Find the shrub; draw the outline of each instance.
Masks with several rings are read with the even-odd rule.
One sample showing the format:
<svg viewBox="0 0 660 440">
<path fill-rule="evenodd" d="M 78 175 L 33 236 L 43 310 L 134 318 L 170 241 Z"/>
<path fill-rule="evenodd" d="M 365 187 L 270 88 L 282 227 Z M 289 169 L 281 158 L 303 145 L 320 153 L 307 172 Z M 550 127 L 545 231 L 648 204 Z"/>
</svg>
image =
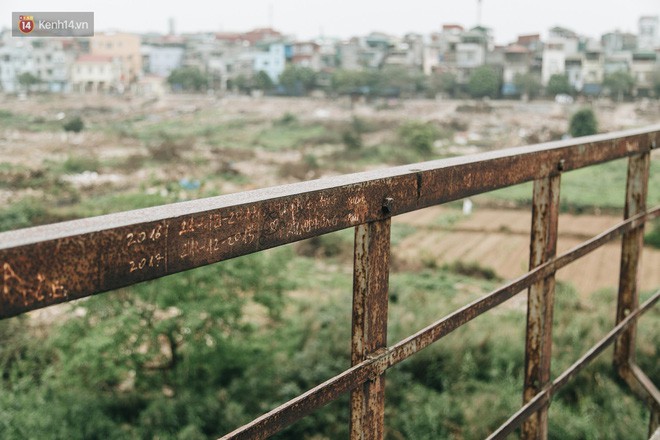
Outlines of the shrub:
<svg viewBox="0 0 660 440">
<path fill-rule="evenodd" d="M 290 112 L 286 112 L 284 115 L 275 121 L 275 125 L 282 125 L 286 126 L 288 125 L 292 125 L 298 122 L 298 120 L 296 116 Z"/>
<path fill-rule="evenodd" d="M 350 123 L 342 133 L 342 141 L 348 150 L 353 150 L 353 151 L 361 149 L 363 145 L 362 135 L 372 129 L 366 121 L 360 118 L 353 116 Z"/>
<path fill-rule="evenodd" d="M 644 239 L 644 243 L 651 246 L 656 248 L 660 248 L 660 220 L 655 220 L 655 221 L 647 225 L 650 231 L 646 233 Z"/>
<path fill-rule="evenodd" d="M 402 125 L 399 130 L 399 135 L 404 145 L 410 147 L 419 153 L 426 154 L 430 153 L 434 142 L 439 135 L 438 129 L 430 123 L 415 121 L 409 121 Z"/>
<path fill-rule="evenodd" d="M 167 81 L 174 90 L 199 91 L 204 89 L 208 83 L 208 77 L 196 67 L 182 67 L 173 70 L 168 77 Z"/>
<path fill-rule="evenodd" d="M 579 110 L 571 117 L 569 129 L 570 133 L 573 137 L 577 137 L 591 135 L 597 133 L 598 126 L 595 114 L 591 108 L 584 108 Z"/>
<path fill-rule="evenodd" d="M 444 270 L 454 272 L 454 273 L 478 279 L 493 280 L 498 280 L 499 278 L 494 270 L 488 267 L 484 267 L 476 262 L 470 262 L 456 261 L 451 264 L 442 266 Z"/>
<path fill-rule="evenodd" d="M 348 150 L 357 150 L 361 149 L 363 145 L 360 133 L 350 130 L 345 130 L 342 135 L 342 141 Z"/>
<path fill-rule="evenodd" d="M 156 142 L 146 145 L 152 158 L 157 161 L 172 161 L 180 158 L 180 152 L 186 145 L 186 141 L 180 140 L 166 132 L 163 131 L 158 133 Z"/>
<path fill-rule="evenodd" d="M 69 132 L 73 132 L 77 133 L 83 130 L 84 126 L 84 124 L 81 118 L 80 117 L 76 117 L 63 124 L 63 127 L 65 131 Z"/>
<path fill-rule="evenodd" d="M 556 74 L 551 76 L 548 82 L 546 89 L 549 95 L 553 96 L 559 94 L 573 94 L 574 90 L 570 83 L 567 75 L 563 74 Z"/>
<path fill-rule="evenodd" d="M 5 231 L 33 226 L 33 225 L 47 223 L 53 220 L 41 201 L 33 198 L 27 198 L 14 203 L 0 209 L 0 232 Z"/>
<path fill-rule="evenodd" d="M 474 98 L 482 98 L 488 96 L 492 98 L 496 98 L 500 87 L 500 78 L 496 71 L 489 66 L 481 66 L 473 71 L 469 78 L 467 87 L 470 95 Z"/>
<path fill-rule="evenodd" d="M 81 155 L 77 156 L 70 156 L 62 163 L 61 168 L 64 173 L 73 174 L 77 173 L 81 173 L 85 171 L 98 171 L 100 167 L 100 163 L 97 157 L 90 155 Z"/>
</svg>

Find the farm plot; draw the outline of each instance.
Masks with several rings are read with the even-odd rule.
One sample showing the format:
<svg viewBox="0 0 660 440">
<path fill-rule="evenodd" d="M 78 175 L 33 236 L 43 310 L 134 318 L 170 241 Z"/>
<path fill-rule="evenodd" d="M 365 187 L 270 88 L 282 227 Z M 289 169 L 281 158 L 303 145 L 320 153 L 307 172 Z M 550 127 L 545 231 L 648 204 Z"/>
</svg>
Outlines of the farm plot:
<svg viewBox="0 0 660 440">
<path fill-rule="evenodd" d="M 491 209 L 477 210 L 465 217 L 457 210 L 441 207 L 432 207 L 421 212 L 397 217 L 395 221 L 414 226 L 417 231 L 401 241 L 393 250 L 394 260 L 403 267 L 414 270 L 427 266 L 450 266 L 458 262 L 493 270 L 498 277 L 506 280 L 514 278 L 527 271 L 528 263 L 531 215 L 530 211 Z M 557 279 L 572 284 L 584 296 L 604 288 L 616 288 L 618 284 L 620 253 L 620 243 L 615 241 L 564 268 L 558 272 Z M 564 252 L 620 221 L 617 216 L 560 214 L 558 252 Z M 641 290 L 657 288 L 660 284 L 660 250 L 648 247 L 644 251 L 640 276 Z"/>
</svg>

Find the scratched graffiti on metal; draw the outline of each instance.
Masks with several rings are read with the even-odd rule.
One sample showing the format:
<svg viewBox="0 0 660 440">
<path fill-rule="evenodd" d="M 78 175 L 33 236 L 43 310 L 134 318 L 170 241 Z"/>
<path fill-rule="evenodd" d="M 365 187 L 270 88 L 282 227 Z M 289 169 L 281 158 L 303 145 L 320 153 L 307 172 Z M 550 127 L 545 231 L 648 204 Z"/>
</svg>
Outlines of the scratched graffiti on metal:
<svg viewBox="0 0 660 440">
<path fill-rule="evenodd" d="M 64 285 L 57 281 L 49 280 L 46 276 L 39 272 L 31 279 L 23 277 L 16 272 L 9 263 L 5 262 L 2 266 L 2 291 L 4 300 L 13 303 L 20 301 L 22 305 L 26 307 L 43 301 L 46 299 L 58 300 L 67 298 L 68 292 Z"/>
</svg>

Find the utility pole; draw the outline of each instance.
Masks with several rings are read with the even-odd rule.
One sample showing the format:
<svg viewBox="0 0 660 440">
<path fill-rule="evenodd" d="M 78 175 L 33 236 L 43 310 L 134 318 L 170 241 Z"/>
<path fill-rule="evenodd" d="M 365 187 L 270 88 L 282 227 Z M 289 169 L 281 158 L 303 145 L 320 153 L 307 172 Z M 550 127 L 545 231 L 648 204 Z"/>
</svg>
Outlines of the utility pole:
<svg viewBox="0 0 660 440">
<path fill-rule="evenodd" d="M 271 3 L 273 2 L 269 3 L 268 14 L 268 27 L 272 29 L 273 29 L 273 3 Z"/>
<path fill-rule="evenodd" d="M 482 0 L 477 0 L 478 5 L 477 6 L 477 26 L 481 26 L 481 20 L 482 4 Z"/>
</svg>

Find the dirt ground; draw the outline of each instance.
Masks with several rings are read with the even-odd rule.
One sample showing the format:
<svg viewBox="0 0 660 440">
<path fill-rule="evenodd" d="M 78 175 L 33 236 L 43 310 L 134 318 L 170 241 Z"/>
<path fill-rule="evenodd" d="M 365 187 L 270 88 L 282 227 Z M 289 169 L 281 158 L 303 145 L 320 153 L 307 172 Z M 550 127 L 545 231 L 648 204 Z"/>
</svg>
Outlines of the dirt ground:
<svg viewBox="0 0 660 440">
<path fill-rule="evenodd" d="M 419 267 L 430 259 L 440 266 L 458 261 L 469 263 L 478 263 L 481 267 L 493 269 L 498 276 L 508 281 L 526 272 L 528 268 L 531 212 L 515 210 L 481 209 L 477 207 L 469 216 L 461 216 L 450 226 L 433 226 L 442 215 L 455 214 L 456 210 L 440 207 L 432 207 L 421 211 L 396 217 L 395 221 L 409 224 L 417 227 L 417 232 L 405 238 L 393 251 L 393 255 L 407 267 Z M 557 280 L 570 282 L 584 296 L 603 288 L 617 288 L 621 250 L 620 241 L 614 241 L 558 271 Z M 585 215 L 559 214 L 559 229 L 558 253 L 565 252 L 622 220 L 618 217 L 607 215 Z M 646 247 L 643 254 L 640 281 L 642 291 L 660 287 L 660 250 Z"/>
<path fill-rule="evenodd" d="M 81 114 L 93 124 L 119 123 L 132 118 L 160 119 L 185 118 L 207 109 L 216 110 L 218 119 L 254 118 L 272 121 L 288 113 L 305 122 L 329 120 L 348 121 L 355 116 L 368 120 L 384 122 L 411 119 L 439 122 L 453 127 L 453 137 L 438 147 L 443 154 L 466 154 L 559 139 L 566 133 L 568 117 L 583 104 L 563 105 L 548 101 L 521 102 L 513 101 L 472 102 L 445 100 L 416 100 L 351 104 L 348 99 L 254 98 L 171 95 L 159 100 L 129 99 L 104 96 L 70 96 L 58 98 L 32 97 L 24 101 L 6 97 L 0 107 L 44 121 L 58 121 L 72 114 Z M 528 262 L 530 213 L 526 211 L 484 209 L 476 205 L 473 215 L 461 219 L 449 227 L 439 226 L 433 222 L 449 208 L 433 208 L 395 219 L 418 227 L 418 231 L 405 239 L 394 249 L 395 257 L 411 267 L 419 266 L 422 259 L 433 259 L 442 264 L 458 261 L 477 262 L 482 266 L 492 268 L 502 279 L 510 279 L 526 271 Z M 122 138 L 97 129 L 68 135 L 62 131 L 15 130 L 10 127 L 0 130 L 0 162 L 32 169 L 42 167 L 49 161 L 60 162 L 73 153 L 90 149 L 101 160 L 145 155 L 145 145 L 135 138 Z M 226 183 L 220 192 L 226 193 L 287 183 L 277 172 L 284 162 L 299 163 L 303 155 L 299 150 L 266 151 L 257 147 L 252 150 L 241 150 L 233 163 L 234 169 L 249 179 L 246 184 Z M 581 292 L 589 293 L 604 287 L 615 287 L 618 274 L 620 245 L 613 243 L 560 271 L 558 279 L 570 281 Z M 600 131 L 612 131 L 654 124 L 660 120 L 660 103 L 651 100 L 615 105 L 605 102 L 594 103 Z M 616 223 L 619 219 L 609 216 L 565 215 L 560 216 L 559 253 Z M 139 187 L 144 180 L 155 178 L 142 170 L 115 169 L 110 176 L 101 176 L 104 185 L 116 185 L 117 191 Z M 644 290 L 660 286 L 660 251 L 648 249 L 644 253 L 641 285 Z M 175 182 L 192 170 L 175 163 L 160 172 Z M 385 131 L 368 134 L 366 144 L 379 143 L 396 131 Z M 17 199 L 10 189 L 0 189 L 0 203 L 8 204 Z M 202 157 L 213 155 L 202 146 L 192 145 Z M 21 196 L 28 195 L 32 189 L 22 189 Z"/>
</svg>

